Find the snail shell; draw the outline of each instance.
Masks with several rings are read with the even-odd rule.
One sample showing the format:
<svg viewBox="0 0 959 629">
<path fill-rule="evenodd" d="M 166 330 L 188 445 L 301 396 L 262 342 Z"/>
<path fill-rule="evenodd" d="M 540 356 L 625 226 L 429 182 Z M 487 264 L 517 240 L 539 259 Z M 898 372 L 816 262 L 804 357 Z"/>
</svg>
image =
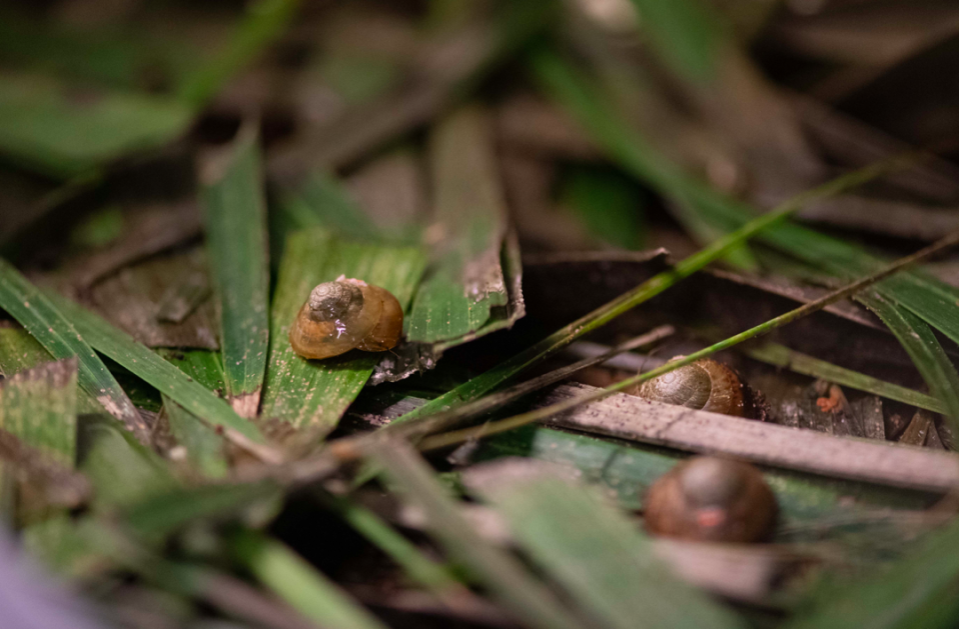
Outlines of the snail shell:
<svg viewBox="0 0 959 629">
<path fill-rule="evenodd" d="M 734 372 L 724 365 L 709 359 L 703 359 L 670 372 L 641 384 L 635 394 L 648 400 L 683 406 L 690 408 L 736 416 L 744 416 L 744 400 L 742 384 Z"/>
<path fill-rule="evenodd" d="M 303 357 L 311 359 L 322 359 L 342 354 L 354 348 L 371 352 L 389 350 L 397 344 L 403 329 L 403 311 L 397 299 L 385 289 L 367 284 L 361 280 L 341 277 L 335 281 L 320 284 L 312 290 L 308 299 L 300 309 L 290 330 L 289 337 L 292 348 Z"/>
<path fill-rule="evenodd" d="M 678 465 L 661 477 L 649 488 L 644 501 L 646 527 L 650 533 L 696 541 L 731 542 L 756 542 L 767 538 L 773 530 L 778 510 L 774 495 L 756 468 L 744 462 L 718 457 L 703 456 L 693 458 Z"/>
</svg>

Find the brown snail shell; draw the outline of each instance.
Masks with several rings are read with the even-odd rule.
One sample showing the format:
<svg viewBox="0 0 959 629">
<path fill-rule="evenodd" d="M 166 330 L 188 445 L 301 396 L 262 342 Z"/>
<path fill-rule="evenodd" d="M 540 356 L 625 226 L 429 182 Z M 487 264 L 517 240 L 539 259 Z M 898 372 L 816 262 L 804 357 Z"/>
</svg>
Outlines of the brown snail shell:
<svg viewBox="0 0 959 629">
<path fill-rule="evenodd" d="M 292 348 L 303 357 L 311 359 L 322 359 L 342 354 L 354 348 L 366 351 L 387 351 L 396 345 L 402 333 L 403 323 L 403 310 L 395 296 L 382 288 L 367 284 L 361 280 L 341 277 L 335 281 L 321 284 L 315 287 L 298 313 L 290 330 L 289 337 Z"/>
<path fill-rule="evenodd" d="M 774 495 L 756 468 L 744 462 L 718 457 L 702 456 L 693 458 L 678 465 L 657 480 L 647 491 L 644 501 L 646 527 L 649 533 L 696 541 L 729 542 L 755 542 L 768 538 L 773 530 L 778 510 Z"/>
<path fill-rule="evenodd" d="M 736 416 L 743 416 L 745 407 L 742 383 L 733 371 L 724 365 L 710 359 L 702 359 L 643 383 L 635 393 L 644 399 L 696 409 Z"/>
</svg>

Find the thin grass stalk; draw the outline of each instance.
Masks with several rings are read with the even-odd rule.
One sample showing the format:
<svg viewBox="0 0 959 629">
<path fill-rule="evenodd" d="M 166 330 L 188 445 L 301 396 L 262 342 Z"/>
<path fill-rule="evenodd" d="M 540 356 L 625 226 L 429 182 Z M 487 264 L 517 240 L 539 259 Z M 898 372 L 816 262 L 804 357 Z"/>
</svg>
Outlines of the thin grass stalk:
<svg viewBox="0 0 959 629">
<path fill-rule="evenodd" d="M 890 172 L 914 165 L 928 154 L 918 151 L 910 151 L 848 173 L 802 193 L 785 202 L 770 212 L 756 218 L 734 231 L 729 233 L 680 262 L 672 269 L 658 274 L 635 288 L 560 329 L 532 346 L 487 372 L 395 420 L 386 430 L 396 430 L 395 426 L 448 409 L 455 404 L 475 399 L 534 364 L 555 353 L 577 339 L 652 298 L 725 255 L 760 232 L 783 221 L 809 203 L 856 187 Z"/>
<path fill-rule="evenodd" d="M 851 295 L 907 267 L 915 264 L 959 243 L 959 230 L 914 254 L 901 258 L 880 271 L 856 281 L 815 300 L 704 349 L 645 373 L 627 379 L 593 393 L 495 422 L 426 438 L 419 444 L 422 450 L 434 449 L 493 434 L 504 432 L 563 412 L 589 402 L 595 401 L 654 378 L 766 333 L 819 310 Z M 959 407 L 948 404 L 948 400 L 941 400 L 949 406 L 948 416 L 952 421 L 954 429 L 959 429 Z"/>
<path fill-rule="evenodd" d="M 566 379 L 574 373 L 605 361 L 617 355 L 643 347 L 659 341 L 675 333 L 673 326 L 663 325 L 614 347 L 597 356 L 583 359 L 572 364 L 552 371 L 504 390 L 454 408 L 454 409 L 431 416 L 423 421 L 405 425 L 399 433 L 410 437 L 438 432 L 452 425 L 489 412 L 516 400 L 523 396 Z"/>
</svg>

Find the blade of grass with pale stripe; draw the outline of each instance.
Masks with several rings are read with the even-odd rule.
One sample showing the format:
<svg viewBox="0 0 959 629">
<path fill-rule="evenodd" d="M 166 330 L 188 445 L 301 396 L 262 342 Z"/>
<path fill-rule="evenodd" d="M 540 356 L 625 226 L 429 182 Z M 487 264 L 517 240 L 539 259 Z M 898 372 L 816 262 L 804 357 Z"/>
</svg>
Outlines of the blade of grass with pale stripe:
<svg viewBox="0 0 959 629">
<path fill-rule="evenodd" d="M 50 295 L 58 307 L 68 316 L 82 336 L 95 348 L 173 400 L 217 430 L 222 429 L 227 437 L 242 447 L 250 449 L 268 460 L 276 459 L 276 453 L 266 445 L 266 440 L 255 424 L 238 416 L 228 404 L 182 371 L 98 316 L 66 298 Z"/>
<path fill-rule="evenodd" d="M 271 347 L 263 400 L 262 417 L 284 421 L 299 429 L 310 429 L 311 435 L 322 436 L 334 428 L 340 417 L 362 388 L 382 354 L 354 351 L 322 361 L 308 360 L 295 353 L 288 342 L 289 329 L 299 309 L 317 284 L 335 280 L 341 275 L 362 280 L 389 290 L 406 308 L 425 266 L 425 255 L 417 248 L 362 244 L 340 240 L 322 229 L 312 229 L 293 233 L 287 241 L 271 312 Z"/>
<path fill-rule="evenodd" d="M 252 127 L 245 127 L 240 133 L 230 149 L 208 164 L 204 171 L 201 199 L 205 218 L 208 255 L 216 293 L 220 302 L 221 340 L 227 395 L 234 409 L 243 417 L 256 417 L 266 366 L 269 336 L 268 302 L 269 278 L 267 255 L 266 204 L 257 134 Z"/>
<path fill-rule="evenodd" d="M 603 626 L 612 629 L 632 629 L 638 626 L 664 628 L 722 628 L 745 627 L 743 621 L 698 590 L 675 577 L 654 557 L 649 539 L 639 531 L 637 525 L 609 503 L 596 491 L 564 478 L 551 465 L 515 459 L 474 470 L 465 477 L 468 487 L 479 494 L 501 515 L 520 548 L 550 577 L 562 585 L 573 601 Z"/>
<path fill-rule="evenodd" d="M 75 357 L 36 366 L 0 381 L 0 427 L 42 454 L 70 469 L 74 467 L 76 454 L 77 362 Z"/>
<path fill-rule="evenodd" d="M 128 397 L 104 364 L 71 322 L 72 318 L 65 317 L 54 303 L 5 260 L 0 259 L 0 307 L 12 316 L 55 358 L 60 359 L 77 356 L 79 363 L 78 384 L 110 413 L 116 417 L 144 443 L 149 442 L 149 429 Z"/>
<path fill-rule="evenodd" d="M 787 347 L 772 342 L 752 347 L 745 348 L 741 351 L 751 358 L 807 376 L 823 379 L 836 384 L 939 413 L 947 413 L 945 405 L 934 397 L 848 369 L 793 350 Z"/>
<path fill-rule="evenodd" d="M 320 573 L 293 551 L 281 543 L 249 531 L 233 536 L 232 543 L 233 554 L 257 579 L 296 610 L 322 627 L 332 629 L 387 629 L 384 625 L 369 612 L 356 603 L 336 584 Z"/>
<path fill-rule="evenodd" d="M 457 111 L 438 124 L 430 139 L 430 155 L 434 194 L 434 222 L 429 231 L 436 234 L 434 260 L 416 294 L 406 327 L 408 341 L 431 344 L 439 351 L 512 324 L 523 309 L 512 307 L 500 259 L 507 228 L 505 205 L 494 154 L 492 132 L 487 115 L 477 108 L 466 108 Z"/>
<path fill-rule="evenodd" d="M 460 514 L 457 506 L 447 494 L 428 466 L 406 442 L 383 439 L 372 443 L 368 451 L 369 461 L 382 470 L 386 481 L 395 485 L 406 502 L 422 510 L 426 519 L 426 525 L 452 558 L 464 565 L 491 596 L 509 610 L 523 625 L 540 629 L 569 629 L 586 626 L 567 609 L 563 607 L 551 591 L 538 581 L 516 560 L 505 551 L 486 542 Z"/>
<path fill-rule="evenodd" d="M 54 360 L 53 356 L 32 336 L 25 329 L 12 327 L 0 327 L 0 375 L 11 377 L 20 372 Z M 77 413 L 93 413 L 100 412 L 104 409 L 91 395 L 81 388 L 77 395 Z"/>
</svg>

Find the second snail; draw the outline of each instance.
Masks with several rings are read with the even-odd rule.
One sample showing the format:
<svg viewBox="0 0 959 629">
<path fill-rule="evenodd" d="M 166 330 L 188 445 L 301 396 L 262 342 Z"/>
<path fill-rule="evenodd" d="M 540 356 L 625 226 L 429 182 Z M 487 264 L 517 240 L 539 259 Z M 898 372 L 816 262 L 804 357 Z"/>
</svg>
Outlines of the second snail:
<svg viewBox="0 0 959 629">
<path fill-rule="evenodd" d="M 381 352 L 393 348 L 398 342 L 403 330 L 403 310 L 395 296 L 385 289 L 368 284 L 362 280 L 340 276 L 337 280 L 320 284 L 313 289 L 308 298 L 298 312 L 289 332 L 290 344 L 296 353 L 308 359 L 324 359 L 342 354 L 353 349 L 371 352 Z"/>
<path fill-rule="evenodd" d="M 761 395 L 744 384 L 736 373 L 727 366 L 712 359 L 702 359 L 631 388 L 628 392 L 648 400 L 716 413 L 761 420 L 766 418 L 766 405 Z"/>
</svg>

